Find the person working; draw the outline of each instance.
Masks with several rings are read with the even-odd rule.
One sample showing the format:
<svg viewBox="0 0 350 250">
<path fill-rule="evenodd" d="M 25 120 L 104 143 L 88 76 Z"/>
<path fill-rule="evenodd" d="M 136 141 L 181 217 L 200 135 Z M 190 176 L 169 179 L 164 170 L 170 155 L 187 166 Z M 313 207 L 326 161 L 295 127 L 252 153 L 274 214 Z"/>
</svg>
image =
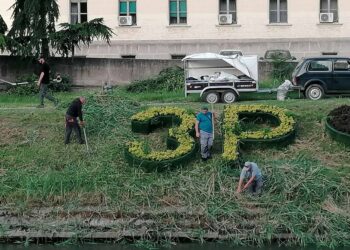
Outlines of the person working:
<svg viewBox="0 0 350 250">
<path fill-rule="evenodd" d="M 213 143 L 213 121 L 214 115 L 210 112 L 208 112 L 208 108 L 206 107 L 202 107 L 201 112 L 197 115 L 196 120 L 195 126 L 196 136 L 198 138 L 200 138 L 201 152 L 201 157 L 203 161 L 205 161 L 210 158 L 211 158 L 211 150 Z"/>
<path fill-rule="evenodd" d="M 40 68 L 39 79 L 37 83 L 37 84 L 40 89 L 39 95 L 40 101 L 40 106 L 39 104 L 38 108 L 44 108 L 44 99 L 45 97 L 54 103 L 55 106 L 59 105 L 58 104 L 58 100 L 55 99 L 48 91 L 48 85 L 50 82 L 50 68 L 47 62 L 45 62 L 45 60 L 43 56 L 42 55 L 39 59 L 39 63 L 41 66 Z"/>
<path fill-rule="evenodd" d="M 237 190 L 237 193 L 240 193 L 245 190 L 248 189 L 251 194 L 255 195 L 259 195 L 261 192 L 263 184 L 263 180 L 261 171 L 255 162 L 246 162 L 245 163 L 240 175 L 240 178 Z M 243 186 L 243 182 L 246 177 L 248 179 L 247 183 Z"/>
<path fill-rule="evenodd" d="M 84 142 L 82 138 L 81 131 L 77 118 L 79 118 L 80 123 L 81 127 L 85 125 L 83 118 L 82 111 L 82 107 L 86 102 L 86 101 L 85 97 L 80 97 L 73 100 L 73 101 L 70 105 L 66 113 L 65 120 L 66 121 L 65 128 L 66 126 L 65 133 L 65 145 L 69 144 L 70 140 L 70 136 L 73 129 L 74 130 L 80 144 L 84 144 Z"/>
</svg>

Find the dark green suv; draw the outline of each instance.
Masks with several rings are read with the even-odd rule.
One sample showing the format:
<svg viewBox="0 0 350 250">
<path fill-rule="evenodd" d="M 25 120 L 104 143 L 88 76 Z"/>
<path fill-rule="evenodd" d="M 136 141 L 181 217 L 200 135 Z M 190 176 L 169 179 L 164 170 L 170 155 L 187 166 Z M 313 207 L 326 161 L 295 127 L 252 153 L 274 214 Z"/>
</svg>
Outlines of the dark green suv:
<svg viewBox="0 0 350 250">
<path fill-rule="evenodd" d="M 301 90 L 307 98 L 314 100 L 320 99 L 325 95 L 338 94 L 336 95 L 346 94 L 350 94 L 350 58 L 340 57 L 316 57 L 312 58 L 307 58 L 302 60 L 296 67 L 292 75 L 292 81 L 293 85 Z"/>
</svg>

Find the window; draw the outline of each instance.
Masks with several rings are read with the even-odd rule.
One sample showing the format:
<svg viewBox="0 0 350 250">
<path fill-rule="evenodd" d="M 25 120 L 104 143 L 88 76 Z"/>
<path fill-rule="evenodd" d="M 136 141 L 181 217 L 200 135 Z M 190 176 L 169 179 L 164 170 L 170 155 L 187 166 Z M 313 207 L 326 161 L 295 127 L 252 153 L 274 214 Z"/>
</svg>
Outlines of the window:
<svg viewBox="0 0 350 250">
<path fill-rule="evenodd" d="M 345 60 L 337 60 L 336 62 L 335 60 L 334 67 L 334 71 L 349 71 L 350 67 L 349 61 Z"/>
<path fill-rule="evenodd" d="M 171 54 L 171 59 L 176 60 L 181 60 L 186 57 L 186 55 L 174 54 L 172 56 Z"/>
<path fill-rule="evenodd" d="M 132 25 L 136 25 L 137 24 L 136 11 L 136 0 L 119 0 L 119 16 L 131 16 L 132 18 Z"/>
<path fill-rule="evenodd" d="M 327 72 L 331 71 L 332 67 L 332 61 L 311 61 L 310 65 L 308 70 L 311 71 L 318 71 L 316 72 L 323 71 Z"/>
<path fill-rule="evenodd" d="M 236 0 L 219 0 L 219 15 L 226 14 L 231 14 L 232 16 L 232 23 L 237 23 L 236 6 Z"/>
<path fill-rule="evenodd" d="M 88 21 L 87 14 L 87 0 L 71 0 L 70 8 L 71 14 L 71 24 L 81 23 L 86 22 Z"/>
<path fill-rule="evenodd" d="M 320 3 L 320 13 L 333 13 L 333 22 L 338 22 L 338 5 L 337 0 L 321 0 Z"/>
<path fill-rule="evenodd" d="M 288 21 L 288 7 L 287 0 L 270 0 L 270 12 L 269 17 L 270 23 L 287 23 Z"/>
<path fill-rule="evenodd" d="M 137 57 L 134 55 L 122 55 L 121 58 L 126 59 L 134 59 Z"/>
<path fill-rule="evenodd" d="M 186 24 L 187 22 L 187 4 L 186 0 L 170 0 L 169 5 L 169 16 L 170 18 L 169 23 L 172 24 Z"/>
<path fill-rule="evenodd" d="M 336 52 L 322 52 L 322 55 L 329 56 L 335 56 L 339 54 Z"/>
</svg>

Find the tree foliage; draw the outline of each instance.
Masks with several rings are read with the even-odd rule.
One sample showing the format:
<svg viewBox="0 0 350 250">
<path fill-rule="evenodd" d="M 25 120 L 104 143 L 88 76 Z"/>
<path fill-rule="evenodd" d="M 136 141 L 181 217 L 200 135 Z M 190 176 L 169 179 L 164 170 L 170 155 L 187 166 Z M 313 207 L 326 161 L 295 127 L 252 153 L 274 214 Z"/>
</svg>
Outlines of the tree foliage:
<svg viewBox="0 0 350 250">
<path fill-rule="evenodd" d="M 1 16 L 0 14 L 0 49 L 2 52 L 5 48 L 6 42 L 5 38 L 5 34 L 7 30 L 7 26 L 5 22 Z"/>
<path fill-rule="evenodd" d="M 7 46 L 13 55 L 30 56 L 37 55 L 40 53 L 47 57 L 49 56 L 49 49 L 50 39 L 49 34 L 55 33 L 55 22 L 57 21 L 59 14 L 59 8 L 56 0 L 18 0 L 10 7 L 14 10 L 12 15 L 13 21 L 12 26 L 8 34 L 9 42 Z"/>
<path fill-rule="evenodd" d="M 63 56 L 68 57 L 70 52 L 73 58 L 75 47 L 79 47 L 80 43 L 88 46 L 95 40 L 103 40 L 110 44 L 110 40 L 113 34 L 114 34 L 111 28 L 103 24 L 103 18 L 97 18 L 88 22 L 80 23 L 75 24 L 63 23 L 59 25 L 61 30 L 56 32 L 52 34 L 51 38 L 53 42 L 53 46 L 57 49 L 57 52 Z"/>
<path fill-rule="evenodd" d="M 8 29 L 6 24 L 2 17 L 1 16 L 0 14 L 0 34 L 5 34 L 5 33 L 7 30 Z"/>
</svg>

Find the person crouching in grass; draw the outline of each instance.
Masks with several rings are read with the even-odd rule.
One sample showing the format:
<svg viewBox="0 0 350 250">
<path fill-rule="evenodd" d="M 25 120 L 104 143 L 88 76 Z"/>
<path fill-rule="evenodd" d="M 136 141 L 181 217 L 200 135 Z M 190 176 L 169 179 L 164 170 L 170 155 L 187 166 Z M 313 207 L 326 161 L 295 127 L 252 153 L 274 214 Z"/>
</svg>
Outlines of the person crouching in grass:
<svg viewBox="0 0 350 250">
<path fill-rule="evenodd" d="M 252 162 L 245 162 L 244 167 L 243 167 L 240 175 L 240 179 L 238 185 L 236 193 L 238 194 L 242 192 L 243 191 L 247 190 L 253 195 L 260 195 L 262 191 L 263 183 L 263 177 L 260 169 L 256 163 Z M 244 185 L 244 179 L 247 179 L 247 181 Z"/>
<path fill-rule="evenodd" d="M 207 107 L 203 106 L 205 107 L 202 107 L 201 112 L 197 115 L 196 120 L 195 126 L 196 136 L 198 138 L 200 138 L 201 152 L 201 157 L 203 161 L 207 161 L 206 160 L 211 158 L 211 151 L 213 144 L 213 119 L 216 117 L 212 114 L 214 113 L 209 112 Z"/>
</svg>

